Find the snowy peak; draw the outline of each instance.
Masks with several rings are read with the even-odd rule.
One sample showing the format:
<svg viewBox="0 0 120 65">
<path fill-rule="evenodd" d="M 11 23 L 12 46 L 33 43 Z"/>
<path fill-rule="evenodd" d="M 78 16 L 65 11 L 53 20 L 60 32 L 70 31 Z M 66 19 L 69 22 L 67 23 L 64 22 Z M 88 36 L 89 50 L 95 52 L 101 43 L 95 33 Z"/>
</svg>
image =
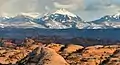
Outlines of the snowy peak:
<svg viewBox="0 0 120 65">
<path fill-rule="evenodd" d="M 63 9 L 60 9 L 53 13 L 54 14 L 61 14 L 70 16 L 74 17 L 78 17 L 77 16 L 70 12 L 65 9 L 61 8 Z"/>
<path fill-rule="evenodd" d="M 13 17 L 7 18 L 3 20 L 0 21 L 0 28 L 34 28 L 35 27 L 39 28 L 43 28 L 45 27 L 41 25 L 34 22 L 33 23 L 33 18 L 26 15 L 20 14 L 17 15 Z"/>
<path fill-rule="evenodd" d="M 64 9 L 60 9 L 54 12 L 55 13 L 48 14 L 42 17 L 41 19 L 45 21 L 53 20 L 57 22 L 73 22 L 82 21 L 82 19 L 78 16 Z"/>
<path fill-rule="evenodd" d="M 113 17 L 117 19 L 120 19 L 120 13 L 118 13 L 112 16 Z"/>
<path fill-rule="evenodd" d="M 60 9 L 52 13 L 50 13 L 45 15 L 39 19 L 35 20 L 36 22 L 43 25 L 48 28 L 53 29 L 59 29 L 72 28 L 76 28 L 76 25 L 77 23 L 82 21 L 82 19 L 78 16 L 64 9 Z"/>
<path fill-rule="evenodd" d="M 34 18 L 36 18 L 41 15 L 38 13 L 21 13 L 20 15 L 28 16 Z"/>
<path fill-rule="evenodd" d="M 22 15 L 19 15 L 15 16 L 4 21 L 7 22 L 12 22 L 10 23 L 15 22 L 28 22 L 32 19 L 28 16 Z"/>
<path fill-rule="evenodd" d="M 12 18 L 19 19 L 30 18 L 28 16 L 22 15 L 18 14 L 20 15 L 18 15 Z"/>
<path fill-rule="evenodd" d="M 10 17 L 4 16 L 3 18 L 1 15 L 0 20 L 0 27 L 4 28 L 7 27 L 23 28 L 32 28 L 36 27 L 39 28 L 54 29 L 66 29 L 70 28 L 85 29 L 105 29 L 116 28 L 120 28 L 120 13 L 119 13 L 112 15 L 107 15 L 103 17 L 100 18 L 100 19 L 90 22 L 86 22 L 82 21 L 82 19 L 78 16 L 64 9 L 60 9 L 52 13 L 49 13 L 45 15 L 42 17 L 41 18 L 39 13 L 21 13 L 13 17 L 14 16 Z"/>
<path fill-rule="evenodd" d="M 114 28 L 120 28 L 120 13 L 116 13 L 118 14 L 111 15 L 107 15 L 103 17 L 102 17 L 99 19 L 91 22 L 97 25 L 101 25 L 103 27 L 101 28 L 102 30 L 104 26 L 105 29 Z"/>
<path fill-rule="evenodd" d="M 111 15 L 107 15 L 105 16 L 100 18 L 100 19 L 93 21 L 95 23 L 108 22 L 120 22 L 120 13 L 116 13 L 118 14 Z"/>
</svg>

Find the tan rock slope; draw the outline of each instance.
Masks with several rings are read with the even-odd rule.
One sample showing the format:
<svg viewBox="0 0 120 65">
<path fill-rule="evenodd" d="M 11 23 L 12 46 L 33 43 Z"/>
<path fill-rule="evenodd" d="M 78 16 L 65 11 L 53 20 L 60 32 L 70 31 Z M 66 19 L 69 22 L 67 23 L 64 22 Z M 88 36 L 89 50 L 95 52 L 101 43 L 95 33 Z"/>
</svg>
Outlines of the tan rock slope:
<svg viewBox="0 0 120 65">
<path fill-rule="evenodd" d="M 39 65 L 69 65 L 64 59 L 64 58 L 55 52 L 55 50 L 45 47 L 43 49 L 42 47 L 41 54 L 41 58 L 38 64 Z"/>
<path fill-rule="evenodd" d="M 9 65 L 120 65 L 120 45 L 109 45 L 103 46 L 105 45 L 99 45 L 84 47 L 79 45 L 69 44 L 58 44 L 54 43 L 48 44 L 41 44 L 43 43 L 37 44 L 32 44 L 32 42 L 29 46 L 29 44 L 23 47 L 9 48 L 0 47 L 0 65 L 4 64 Z"/>
<path fill-rule="evenodd" d="M 85 47 L 78 45 L 70 44 L 62 51 L 66 53 L 71 53 L 76 52 L 76 51 L 84 48 Z"/>
</svg>

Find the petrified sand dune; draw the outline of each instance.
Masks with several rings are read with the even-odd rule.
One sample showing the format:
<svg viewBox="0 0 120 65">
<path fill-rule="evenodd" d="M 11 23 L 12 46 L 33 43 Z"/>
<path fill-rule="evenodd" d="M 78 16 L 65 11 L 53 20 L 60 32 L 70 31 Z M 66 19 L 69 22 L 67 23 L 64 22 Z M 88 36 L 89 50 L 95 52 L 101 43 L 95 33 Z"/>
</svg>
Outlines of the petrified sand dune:
<svg viewBox="0 0 120 65">
<path fill-rule="evenodd" d="M 61 48 L 65 46 L 65 45 L 53 43 L 50 43 L 52 44 L 47 45 L 47 47 L 53 49 L 57 52 L 58 52 L 62 49 Z"/>
<path fill-rule="evenodd" d="M 72 53 L 76 51 L 84 48 L 85 47 L 78 45 L 70 44 L 66 47 L 68 48 L 65 48 L 63 52 L 68 53 Z"/>
<path fill-rule="evenodd" d="M 43 49 L 42 47 L 41 54 L 41 58 L 38 64 L 36 65 L 69 65 L 64 59 L 64 58 L 55 52 L 55 50 L 45 47 Z"/>
<path fill-rule="evenodd" d="M 53 43 L 49 44 L 45 44 L 39 43 L 41 44 L 36 43 L 38 44 L 31 44 L 27 46 L 12 48 L 1 47 L 0 50 L 0 65 L 2 64 L 6 64 L 11 65 L 11 64 L 16 65 L 120 65 L 120 45 L 96 45 L 92 46 L 84 47 L 80 45 L 68 44 L 59 44 Z"/>
</svg>

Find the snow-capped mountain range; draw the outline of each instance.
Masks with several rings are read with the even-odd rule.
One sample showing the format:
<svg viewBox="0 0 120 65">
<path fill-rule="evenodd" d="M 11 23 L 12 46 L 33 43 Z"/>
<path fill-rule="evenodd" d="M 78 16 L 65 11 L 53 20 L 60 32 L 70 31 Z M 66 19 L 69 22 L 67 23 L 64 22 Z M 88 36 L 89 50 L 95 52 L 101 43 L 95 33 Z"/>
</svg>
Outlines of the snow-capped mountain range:
<svg viewBox="0 0 120 65">
<path fill-rule="evenodd" d="M 36 22 L 36 23 L 44 25 L 46 28 L 55 29 L 61 29 L 72 28 L 76 28 L 76 24 L 79 22 L 82 22 L 82 20 L 79 16 L 75 15 L 64 9 L 59 9 L 61 10 L 57 10 L 56 12 L 49 14 L 47 14 L 42 17 L 38 19 L 33 20 Z"/>
<path fill-rule="evenodd" d="M 112 28 L 120 28 L 120 13 L 116 13 L 118 14 L 111 15 L 107 15 L 103 17 L 100 18 L 100 19 L 93 21 L 92 22 L 96 24 L 101 25 L 108 26 L 105 28 L 109 28 L 107 27 Z"/>
<path fill-rule="evenodd" d="M 101 18 L 94 21 L 87 22 L 83 21 L 80 17 L 64 9 L 60 9 L 56 11 L 55 12 L 46 14 L 41 17 L 40 18 L 40 14 L 38 13 L 34 13 L 36 14 L 32 13 L 32 14 L 26 13 L 22 13 L 13 17 L 7 16 L 1 16 L 0 19 L 0 27 L 3 28 L 7 28 L 5 27 L 12 28 L 38 28 L 53 29 L 65 29 L 70 28 L 85 29 L 103 29 L 116 28 L 120 28 L 120 14 L 111 15 L 107 15 L 103 17 L 101 17 Z"/>
</svg>

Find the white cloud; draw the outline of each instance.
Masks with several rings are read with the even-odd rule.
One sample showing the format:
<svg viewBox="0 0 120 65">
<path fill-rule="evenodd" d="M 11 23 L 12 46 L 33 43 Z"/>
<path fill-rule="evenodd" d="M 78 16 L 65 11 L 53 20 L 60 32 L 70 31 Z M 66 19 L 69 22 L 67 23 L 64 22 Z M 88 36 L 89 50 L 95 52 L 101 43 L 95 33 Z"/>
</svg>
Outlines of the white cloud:
<svg viewBox="0 0 120 65">
<path fill-rule="evenodd" d="M 71 10 L 85 9 L 84 8 L 84 2 L 83 1 L 85 0 L 55 0 L 54 3 L 53 3 L 56 8 L 65 8 Z"/>
<path fill-rule="evenodd" d="M 40 11 L 40 9 L 43 10 L 41 9 L 45 7 L 40 6 L 39 3 L 40 5 L 39 0 L 9 0 L 7 1 L 3 4 L 0 6 L 0 12 L 1 14 L 6 13 L 4 12 L 11 14 L 15 14 L 13 15 L 23 12 L 33 12 Z"/>
<path fill-rule="evenodd" d="M 68 9 L 71 8 L 71 10 L 74 6 L 75 5 L 69 4 L 68 5 L 57 3 L 59 2 L 54 2 L 54 6 L 57 8 L 64 8 Z"/>
</svg>

